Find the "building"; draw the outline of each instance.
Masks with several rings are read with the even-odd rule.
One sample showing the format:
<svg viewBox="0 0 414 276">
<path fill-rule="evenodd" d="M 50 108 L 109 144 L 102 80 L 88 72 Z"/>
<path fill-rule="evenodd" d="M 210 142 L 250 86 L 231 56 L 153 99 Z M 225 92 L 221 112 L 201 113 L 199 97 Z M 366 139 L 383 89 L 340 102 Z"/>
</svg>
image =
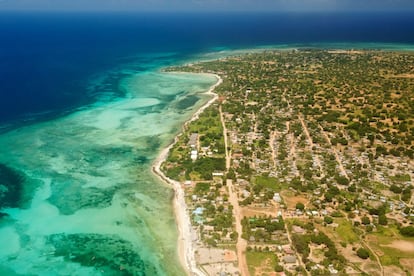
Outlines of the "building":
<svg viewBox="0 0 414 276">
<path fill-rule="evenodd" d="M 203 207 L 200 207 L 196 208 L 193 212 L 193 214 L 198 215 L 202 215 L 204 211 L 204 208 Z"/>
<path fill-rule="evenodd" d="M 198 134 L 196 133 L 192 133 L 190 136 L 188 144 L 191 148 L 195 149 L 198 148 Z"/>
<path fill-rule="evenodd" d="M 279 193 L 274 193 L 273 200 L 278 203 L 280 203 L 282 201 Z"/>
<path fill-rule="evenodd" d="M 198 154 L 197 150 L 192 150 L 190 154 L 191 155 L 191 159 L 194 161 L 197 160 L 198 156 Z"/>
<path fill-rule="evenodd" d="M 224 176 L 224 173 L 222 172 L 213 172 L 212 175 L 214 177 L 220 177 Z"/>
<path fill-rule="evenodd" d="M 292 264 L 296 263 L 297 259 L 296 260 L 296 256 L 292 255 L 288 255 L 283 257 L 283 261 L 287 264 Z"/>
</svg>

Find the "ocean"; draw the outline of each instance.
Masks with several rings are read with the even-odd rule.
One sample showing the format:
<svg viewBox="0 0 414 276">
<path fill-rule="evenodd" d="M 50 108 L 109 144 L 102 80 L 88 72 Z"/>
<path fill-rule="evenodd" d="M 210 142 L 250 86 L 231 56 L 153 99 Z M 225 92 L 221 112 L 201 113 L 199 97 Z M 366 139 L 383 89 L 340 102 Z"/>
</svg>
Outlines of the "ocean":
<svg viewBox="0 0 414 276">
<path fill-rule="evenodd" d="M 177 229 L 172 208 L 173 190 L 153 176 L 150 167 L 160 150 L 170 143 L 182 125 L 208 98 L 201 94 L 217 81 L 213 76 L 163 73 L 159 70 L 164 67 L 198 60 L 219 58 L 246 49 L 317 47 L 332 48 L 358 48 L 404 50 L 414 50 L 414 15 L 408 12 L 382 13 L 196 13 L 90 13 L 0 12 L 0 245 L 0 275 L 180 275 L 184 274 L 177 257 Z"/>
</svg>

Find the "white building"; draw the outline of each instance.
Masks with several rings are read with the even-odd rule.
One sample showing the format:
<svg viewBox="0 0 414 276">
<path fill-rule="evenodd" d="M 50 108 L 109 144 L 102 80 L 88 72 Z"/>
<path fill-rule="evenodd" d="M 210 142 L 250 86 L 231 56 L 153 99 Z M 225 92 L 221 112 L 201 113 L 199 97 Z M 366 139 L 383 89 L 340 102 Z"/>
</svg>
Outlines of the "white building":
<svg viewBox="0 0 414 276">
<path fill-rule="evenodd" d="M 274 193 L 273 200 L 278 203 L 280 203 L 282 200 L 279 193 Z"/>
<path fill-rule="evenodd" d="M 198 151 L 196 150 L 192 150 L 190 154 L 191 155 L 191 159 L 194 161 L 197 160 L 198 156 Z"/>
</svg>

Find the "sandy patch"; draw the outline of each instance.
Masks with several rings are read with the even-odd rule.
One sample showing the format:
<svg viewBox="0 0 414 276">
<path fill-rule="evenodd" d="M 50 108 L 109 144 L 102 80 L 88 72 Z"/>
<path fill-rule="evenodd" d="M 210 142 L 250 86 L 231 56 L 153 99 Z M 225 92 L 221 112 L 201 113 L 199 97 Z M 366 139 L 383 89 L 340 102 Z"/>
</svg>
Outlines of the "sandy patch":
<svg viewBox="0 0 414 276">
<path fill-rule="evenodd" d="M 408 271 L 413 274 L 414 272 L 414 259 L 408 258 L 401 258 L 400 260 L 400 264 Z"/>
<path fill-rule="evenodd" d="M 353 50 L 343 50 L 339 49 L 337 50 L 329 50 L 326 52 L 333 54 L 361 54 L 365 53 L 363 51 Z"/>
<path fill-rule="evenodd" d="M 367 260 L 361 265 L 361 269 L 366 273 L 371 276 L 381 276 L 381 271 L 377 263 L 370 261 Z M 386 275 L 388 274 L 383 274 Z"/>
<path fill-rule="evenodd" d="M 411 74 L 408 73 L 404 74 L 394 75 L 390 75 L 387 77 L 394 78 L 414 78 L 414 74 Z"/>
<path fill-rule="evenodd" d="M 324 259 L 324 251 L 325 245 L 318 245 L 320 246 L 312 245 L 312 244 L 308 247 L 310 247 L 310 251 L 309 258 L 310 260 L 316 263 L 321 263 Z"/>
<path fill-rule="evenodd" d="M 407 241 L 401 240 L 396 240 L 391 243 L 392 244 L 384 245 L 383 246 L 394 248 L 404 252 L 414 252 L 414 242 Z"/>
<path fill-rule="evenodd" d="M 406 274 L 402 269 L 398 267 L 393 265 L 394 266 L 385 266 L 384 269 L 384 275 L 403 276 L 406 276 Z"/>
<path fill-rule="evenodd" d="M 345 269 L 345 275 L 360 275 L 360 272 L 354 268 L 350 266 L 347 266 Z"/>
<path fill-rule="evenodd" d="M 224 255 L 224 261 L 227 262 L 237 261 L 237 255 L 235 251 L 233 251 L 225 250 Z"/>
<path fill-rule="evenodd" d="M 352 250 L 353 246 L 356 246 L 354 245 L 348 245 L 345 248 L 339 245 L 337 245 L 337 247 L 341 254 L 342 255 L 346 258 L 345 259 L 352 263 L 357 263 L 362 261 L 361 258 L 360 258 L 356 255 L 355 251 Z"/>
<path fill-rule="evenodd" d="M 242 210 L 242 216 L 248 217 L 252 217 L 257 216 L 257 217 L 264 216 L 271 216 L 273 217 L 277 215 L 278 208 L 274 206 L 264 207 L 253 207 L 249 206 L 247 207 L 243 207 L 239 208 Z"/>
<path fill-rule="evenodd" d="M 213 248 L 199 247 L 196 254 L 197 261 L 198 263 L 203 265 L 205 264 L 209 264 L 227 262 L 233 262 L 237 261 L 237 255 L 235 251 L 228 250 L 216 248 Z"/>
<path fill-rule="evenodd" d="M 234 263 L 214 263 L 216 264 L 203 265 L 202 267 L 205 272 L 204 276 L 205 275 L 220 275 L 220 273 L 224 273 L 226 275 L 239 275 L 238 269 L 235 265 Z"/>
<path fill-rule="evenodd" d="M 286 205 L 288 209 L 296 209 L 296 204 L 299 202 L 303 203 L 306 207 L 309 202 L 309 201 L 306 197 L 301 195 L 296 196 L 292 196 L 288 194 L 290 193 L 285 193 L 284 190 L 281 194 Z"/>
</svg>

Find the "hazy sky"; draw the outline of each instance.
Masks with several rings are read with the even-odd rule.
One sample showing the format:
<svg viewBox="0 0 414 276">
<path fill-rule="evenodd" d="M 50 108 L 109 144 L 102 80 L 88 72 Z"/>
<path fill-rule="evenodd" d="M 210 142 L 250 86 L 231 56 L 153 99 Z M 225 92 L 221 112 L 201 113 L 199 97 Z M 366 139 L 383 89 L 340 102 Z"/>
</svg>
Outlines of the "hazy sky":
<svg viewBox="0 0 414 276">
<path fill-rule="evenodd" d="M 414 0 L 0 0 L 0 10 L 16 9 L 59 10 L 130 10 L 145 11 L 149 10 L 170 11 L 232 11 L 241 10 L 248 11 L 252 10 L 275 11 L 316 11 L 325 10 L 329 11 L 368 10 L 409 10 L 414 11 Z"/>
</svg>

